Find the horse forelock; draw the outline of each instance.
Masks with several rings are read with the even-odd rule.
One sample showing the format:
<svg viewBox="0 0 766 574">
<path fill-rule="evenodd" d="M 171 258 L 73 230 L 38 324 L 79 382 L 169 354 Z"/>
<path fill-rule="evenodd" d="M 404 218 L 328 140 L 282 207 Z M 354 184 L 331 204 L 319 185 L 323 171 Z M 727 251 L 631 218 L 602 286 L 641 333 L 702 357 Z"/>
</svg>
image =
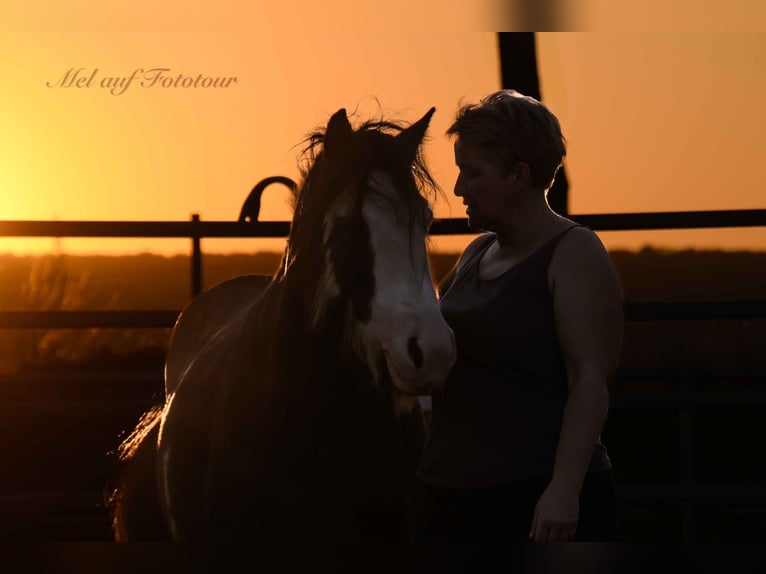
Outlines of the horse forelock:
<svg viewBox="0 0 766 574">
<path fill-rule="evenodd" d="M 328 205 L 341 190 L 350 188 L 357 198 L 364 193 L 363 185 L 372 170 L 376 168 L 388 173 L 395 179 L 401 200 L 408 202 L 419 201 L 421 197 L 432 203 L 439 197 L 445 198 L 444 193 L 431 175 L 422 152 L 422 145 L 418 147 L 414 158 L 403 157 L 399 153 L 396 136 L 407 128 L 394 121 L 370 120 L 364 123 L 336 148 L 331 159 L 326 158 L 326 131 L 319 130 L 308 135 L 305 139 L 299 162 L 302 182 L 295 190 L 293 198 L 294 226 L 302 219 L 306 206 L 319 207 L 320 214 L 326 212 Z"/>
</svg>

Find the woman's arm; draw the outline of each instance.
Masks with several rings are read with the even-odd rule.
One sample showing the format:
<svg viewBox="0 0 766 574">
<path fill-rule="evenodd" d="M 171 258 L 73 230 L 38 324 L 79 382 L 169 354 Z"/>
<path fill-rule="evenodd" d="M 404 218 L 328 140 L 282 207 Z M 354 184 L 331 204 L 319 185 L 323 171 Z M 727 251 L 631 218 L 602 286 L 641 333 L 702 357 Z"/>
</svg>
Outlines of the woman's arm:
<svg viewBox="0 0 766 574">
<path fill-rule="evenodd" d="M 574 537 L 579 511 L 579 494 L 607 415 L 609 404 L 608 386 L 616 371 L 622 343 L 623 329 L 622 291 L 619 277 L 606 250 L 593 232 L 582 227 L 568 233 L 559 244 L 549 270 L 549 279 L 552 290 L 557 331 L 566 369 L 568 392 L 555 459 L 552 480 L 539 501 L 530 535 L 537 541 L 570 540 Z"/>
</svg>

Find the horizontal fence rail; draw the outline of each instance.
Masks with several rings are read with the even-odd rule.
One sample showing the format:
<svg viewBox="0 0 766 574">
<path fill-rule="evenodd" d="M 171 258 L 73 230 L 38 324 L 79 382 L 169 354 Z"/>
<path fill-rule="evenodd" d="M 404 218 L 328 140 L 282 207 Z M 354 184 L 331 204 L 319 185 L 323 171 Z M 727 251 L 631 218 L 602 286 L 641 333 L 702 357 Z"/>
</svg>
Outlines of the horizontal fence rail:
<svg viewBox="0 0 766 574">
<path fill-rule="evenodd" d="M 81 221 L 0 220 L 0 236 L 13 237 L 106 237 L 121 238 L 132 237 L 185 238 L 286 237 L 289 233 L 290 223 L 285 221 L 267 221 L 241 222 L 196 220 L 187 222 L 168 221 Z M 751 209 L 747 210 L 631 213 L 567 215 L 570 219 L 597 231 L 614 231 L 707 228 L 748 227 L 766 226 L 766 209 Z M 451 235 L 476 234 L 468 227 L 466 218 L 443 218 L 434 220 L 429 233 L 436 235 Z"/>
<path fill-rule="evenodd" d="M 149 310 L 97 311 L 64 310 L 46 311 L 0 311 L 0 329 L 79 329 L 102 328 L 173 328 L 181 310 Z M 624 305 L 624 316 L 627 321 L 647 321 L 689 319 L 738 318 L 766 318 L 766 300 L 739 301 L 685 302 L 650 303 L 628 303 Z"/>
<path fill-rule="evenodd" d="M 103 328 L 172 328 L 181 311 L 168 310 L 92 311 L 66 310 L 55 311 L 0 311 L 0 329 L 80 329 Z"/>
</svg>

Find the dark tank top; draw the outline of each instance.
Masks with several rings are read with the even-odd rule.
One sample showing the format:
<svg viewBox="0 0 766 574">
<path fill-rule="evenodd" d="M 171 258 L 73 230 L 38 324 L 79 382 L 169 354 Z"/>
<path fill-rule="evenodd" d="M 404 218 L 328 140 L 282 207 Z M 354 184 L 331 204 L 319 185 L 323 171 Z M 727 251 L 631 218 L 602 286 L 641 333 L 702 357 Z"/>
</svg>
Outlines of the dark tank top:
<svg viewBox="0 0 766 574">
<path fill-rule="evenodd" d="M 496 236 L 488 233 L 474 253 L 462 266 L 440 302 L 441 312 L 455 334 L 458 356 L 444 387 L 432 394 L 432 422 L 418 471 L 419 479 L 436 486 L 462 488 L 502 484 L 551 474 L 567 393 L 566 372 L 554 322 L 553 299 L 548 287 L 548 268 L 558 240 L 576 225 L 567 228 L 509 270 L 490 280 L 479 279 L 478 263 Z M 605 470 L 611 467 L 604 444 L 598 441 L 589 471 Z"/>
</svg>

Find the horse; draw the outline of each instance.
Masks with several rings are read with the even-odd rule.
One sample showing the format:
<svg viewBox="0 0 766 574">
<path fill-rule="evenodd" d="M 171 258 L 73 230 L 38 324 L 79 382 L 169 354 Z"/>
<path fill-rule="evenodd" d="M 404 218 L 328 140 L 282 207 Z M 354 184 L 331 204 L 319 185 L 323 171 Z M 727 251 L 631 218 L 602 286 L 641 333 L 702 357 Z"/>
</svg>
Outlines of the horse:
<svg viewBox="0 0 766 574">
<path fill-rule="evenodd" d="M 432 199 L 439 189 L 425 166 L 421 146 L 435 108 L 407 127 L 390 120 L 368 120 L 354 130 L 343 107 L 320 129 L 306 137 L 301 182 L 294 190 L 292 222 L 279 268 L 271 277 L 248 275 L 226 280 L 197 295 L 180 314 L 172 332 L 166 359 L 164 401 L 150 408 L 118 449 L 120 471 L 105 489 L 115 541 L 170 540 L 176 541 L 407 540 L 410 499 L 425 433 L 418 397 L 440 388 L 455 360 L 454 335 L 441 316 L 427 252 Z"/>
</svg>

